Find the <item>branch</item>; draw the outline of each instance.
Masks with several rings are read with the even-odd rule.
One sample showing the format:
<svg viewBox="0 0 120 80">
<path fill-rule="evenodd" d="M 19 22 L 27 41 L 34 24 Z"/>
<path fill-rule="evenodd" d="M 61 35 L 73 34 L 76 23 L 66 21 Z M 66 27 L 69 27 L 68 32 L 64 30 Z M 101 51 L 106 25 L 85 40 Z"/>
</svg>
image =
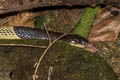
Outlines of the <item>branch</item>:
<svg viewBox="0 0 120 80">
<path fill-rule="evenodd" d="M 66 6 L 81 5 L 85 5 L 94 6 L 102 4 L 107 5 L 115 6 L 119 8 L 120 8 L 120 0 L 0 0 L 0 14 L 11 12 L 16 11 L 21 11 L 23 10 L 36 8 L 41 7 L 57 6 L 65 5 Z"/>
</svg>

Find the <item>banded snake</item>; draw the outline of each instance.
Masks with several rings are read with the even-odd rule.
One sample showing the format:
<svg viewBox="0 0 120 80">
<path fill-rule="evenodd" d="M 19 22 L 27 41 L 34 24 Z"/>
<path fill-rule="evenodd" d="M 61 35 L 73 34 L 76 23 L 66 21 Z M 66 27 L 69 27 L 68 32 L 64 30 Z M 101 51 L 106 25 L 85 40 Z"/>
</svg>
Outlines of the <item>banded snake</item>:
<svg viewBox="0 0 120 80">
<path fill-rule="evenodd" d="M 37 28 L 24 27 L 20 26 L 1 26 L 0 29 L 0 39 L 39 39 L 48 40 L 48 36 L 46 32 L 46 30 L 42 30 Z M 86 47 L 88 44 L 88 40 L 78 35 L 74 34 L 69 34 L 65 36 L 64 36 L 61 38 L 59 39 L 64 41 L 70 43 L 70 45 L 76 46 L 82 48 Z M 53 40 L 54 40 L 63 34 L 63 33 L 49 31 L 49 35 L 52 41 Z M 96 48 L 92 47 L 98 51 L 96 52 L 99 52 Z"/>
</svg>

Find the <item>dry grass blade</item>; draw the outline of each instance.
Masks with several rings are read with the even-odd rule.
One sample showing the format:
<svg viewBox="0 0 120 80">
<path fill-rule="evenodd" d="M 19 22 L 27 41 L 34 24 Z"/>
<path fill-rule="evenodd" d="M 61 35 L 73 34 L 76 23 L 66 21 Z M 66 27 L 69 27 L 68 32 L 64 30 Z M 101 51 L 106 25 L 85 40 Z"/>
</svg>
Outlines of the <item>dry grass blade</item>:
<svg viewBox="0 0 120 80">
<path fill-rule="evenodd" d="M 19 47 L 27 47 L 40 48 L 48 48 L 45 46 L 41 46 L 31 45 L 19 44 L 0 44 L 0 46 L 6 46 Z"/>
</svg>

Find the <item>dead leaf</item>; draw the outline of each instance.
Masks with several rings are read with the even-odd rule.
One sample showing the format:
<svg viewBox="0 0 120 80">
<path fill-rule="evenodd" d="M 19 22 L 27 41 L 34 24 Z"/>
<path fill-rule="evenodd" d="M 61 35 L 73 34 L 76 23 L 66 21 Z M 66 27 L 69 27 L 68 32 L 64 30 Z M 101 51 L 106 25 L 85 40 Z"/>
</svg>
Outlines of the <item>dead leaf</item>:
<svg viewBox="0 0 120 80">
<path fill-rule="evenodd" d="M 120 29 L 120 15 L 115 16 L 110 13 L 112 12 L 102 9 L 104 10 L 101 10 L 97 17 L 96 18 L 96 19 L 89 35 L 88 39 L 92 44 L 92 42 L 103 41 L 112 41 L 116 40 L 117 37 L 119 33 Z"/>
<path fill-rule="evenodd" d="M 61 16 L 65 24 L 74 25 L 75 25 L 78 20 L 79 20 L 81 11 L 83 10 L 81 9 L 62 9 L 62 11 Z"/>
<path fill-rule="evenodd" d="M 36 13 L 35 13 L 24 11 L 25 12 L 21 12 L 14 16 L 9 17 L 8 20 L 8 25 L 19 26 L 29 26 L 33 27 L 34 25 L 34 17 L 38 16 L 40 14 Z"/>
</svg>

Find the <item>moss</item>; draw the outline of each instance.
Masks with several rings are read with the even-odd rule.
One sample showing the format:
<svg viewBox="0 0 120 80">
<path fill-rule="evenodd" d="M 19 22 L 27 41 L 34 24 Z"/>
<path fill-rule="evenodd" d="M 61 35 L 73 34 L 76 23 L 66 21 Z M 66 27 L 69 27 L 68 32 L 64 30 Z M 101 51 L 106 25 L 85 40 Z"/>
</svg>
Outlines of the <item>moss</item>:
<svg viewBox="0 0 120 80">
<path fill-rule="evenodd" d="M 56 65 L 55 65 L 56 69 L 55 69 L 56 71 L 53 73 L 53 79 L 52 80 L 59 80 L 61 78 L 61 80 L 117 80 L 117 77 L 113 70 L 112 70 L 112 68 L 109 67 L 109 66 L 106 62 L 102 57 L 100 57 L 100 55 L 97 54 L 92 54 L 92 53 L 90 53 L 90 52 L 86 51 L 84 49 L 79 49 L 79 48 L 73 47 L 68 45 L 65 48 L 64 45 L 61 44 L 62 47 L 64 47 L 64 51 L 62 51 L 63 48 L 61 48 L 58 45 L 57 48 L 62 49 L 60 50 L 61 52 L 57 54 L 61 54 L 58 56 L 62 55 L 61 58 L 57 58 L 58 60 L 57 60 L 58 62 L 55 62 Z M 59 51 L 58 49 L 55 49 L 56 47 L 54 47 L 54 50 L 53 53 L 55 53 L 56 51 Z M 60 64 L 64 64 L 60 66 Z M 57 63 L 59 63 L 58 65 Z M 64 68 L 62 69 L 62 68 Z M 58 75 L 60 75 L 58 76 Z M 56 66 L 57 66 L 57 67 Z M 114 77 L 113 76 L 114 76 Z M 58 79 L 57 79 L 58 78 Z"/>
<path fill-rule="evenodd" d="M 50 48 L 42 61 L 38 71 L 39 79 L 47 79 L 48 77 L 48 73 L 49 67 L 53 67 L 53 72 L 51 76 L 51 80 L 117 80 L 117 77 L 113 70 L 111 69 L 104 59 L 97 54 L 93 54 L 83 49 L 77 48 L 69 45 L 69 44 L 59 41 Z M 12 65 L 12 79 L 17 80 L 32 80 L 32 77 L 35 67 L 34 67 L 37 62 L 39 58 L 42 54 L 45 49 L 37 48 L 18 47 L 0 47 L 0 57 L 4 58 L 8 60 L 7 63 L 8 65 L 8 63 Z M 12 40 L 14 41 L 10 41 L 10 43 L 14 43 L 31 44 L 47 44 L 47 41 L 39 40 Z M 9 43 L 9 40 L 1 40 L 0 43 Z M 5 64 L 4 62 L 3 66 Z"/>
</svg>

